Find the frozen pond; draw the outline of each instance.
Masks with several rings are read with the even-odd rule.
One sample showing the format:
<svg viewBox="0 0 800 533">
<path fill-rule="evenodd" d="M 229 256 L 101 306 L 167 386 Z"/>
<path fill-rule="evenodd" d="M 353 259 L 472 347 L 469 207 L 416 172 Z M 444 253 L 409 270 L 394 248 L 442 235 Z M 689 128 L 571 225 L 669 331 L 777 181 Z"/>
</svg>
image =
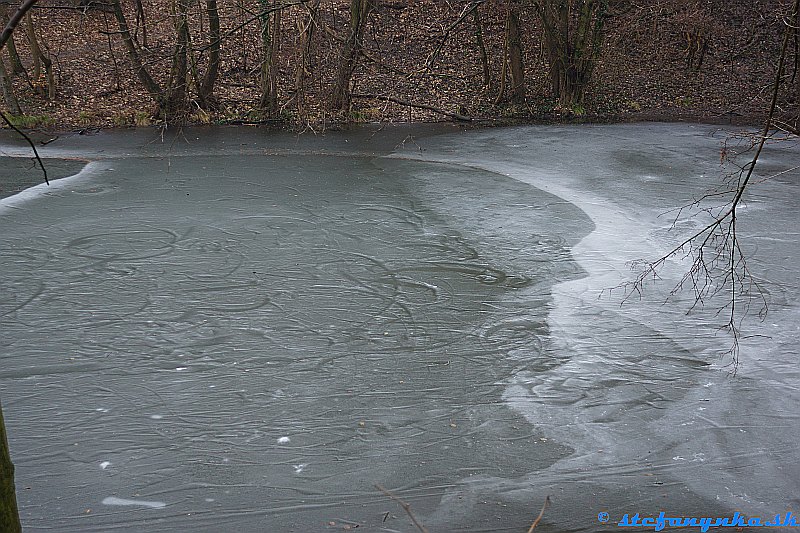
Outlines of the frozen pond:
<svg viewBox="0 0 800 533">
<path fill-rule="evenodd" d="M 410 518 L 376 484 L 405 500 L 430 531 L 526 531 L 549 494 L 553 501 L 536 531 L 613 531 L 622 515 L 728 516 L 734 511 L 769 516 L 800 508 L 798 320 L 798 172 L 787 173 L 754 187 L 740 221 L 754 273 L 770 297 L 767 321 L 745 320 L 739 373 L 733 377 L 722 367 L 729 338 L 714 333 L 720 319 L 710 312 L 685 315 L 687 301 L 661 302 L 682 270 L 676 261 L 667 266 L 664 285 L 620 308 L 621 293 L 600 293 L 630 277 L 627 261 L 660 256 L 683 234 L 668 231 L 673 218 L 660 215 L 719 183 L 719 147 L 726 134 L 706 126 L 646 125 L 517 128 L 464 132 L 449 128 L 387 128 L 298 137 L 234 129 L 197 129 L 160 139 L 155 132 L 126 132 L 60 139 L 42 150 L 50 158 L 90 160 L 78 174 L 0 200 L 0 386 L 25 529 L 67 532 L 170 531 L 414 531 Z M 770 146 L 759 170 L 765 175 L 797 165 L 800 149 Z M 0 156 L 24 155 L 26 148 L 6 138 Z M 600 511 L 609 511 L 612 523 L 598 524 Z"/>
</svg>

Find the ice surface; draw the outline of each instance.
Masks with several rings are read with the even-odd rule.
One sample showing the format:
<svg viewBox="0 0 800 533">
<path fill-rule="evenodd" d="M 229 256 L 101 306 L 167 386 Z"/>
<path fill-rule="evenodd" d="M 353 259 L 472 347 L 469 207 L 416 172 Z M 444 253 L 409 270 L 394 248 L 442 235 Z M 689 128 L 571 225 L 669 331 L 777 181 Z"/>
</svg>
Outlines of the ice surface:
<svg viewBox="0 0 800 533">
<path fill-rule="evenodd" d="M 714 313 L 685 314 L 685 301 L 662 303 L 681 262 L 668 264 L 664 286 L 620 308 L 621 294 L 602 292 L 630 277 L 627 260 L 658 257 L 678 238 L 664 212 L 711 188 L 719 178 L 719 142 L 726 134 L 705 126 L 651 125 L 514 128 L 433 135 L 424 129 L 361 130 L 301 138 L 222 129 L 195 129 L 163 145 L 152 133 L 134 132 L 58 141 L 46 147 L 47 156 L 93 160 L 80 174 L 0 201 L 0 382 L 25 527 L 77 531 L 275 530 L 314 531 L 349 523 L 371 531 L 410 531 L 414 527 L 399 506 L 374 487 L 377 483 L 407 501 L 431 531 L 519 531 L 528 528 L 547 494 L 553 501 L 537 531 L 598 531 L 597 512 L 711 516 L 732 511 L 771 515 L 798 506 L 797 173 L 784 174 L 753 189 L 739 223 L 772 307 L 766 322 L 746 321 L 740 374 L 732 377 L 717 363 L 728 339 L 716 334 Z M 794 166 L 800 150 L 770 145 L 764 156 L 764 175 Z M 4 154 L 21 156 L 25 149 L 5 146 Z"/>
<path fill-rule="evenodd" d="M 798 304 L 797 175 L 795 145 L 773 146 L 756 174 L 767 177 L 790 168 L 790 172 L 752 187 L 739 223 L 757 279 L 770 298 L 770 317 L 765 324 L 751 317 L 743 323 L 742 370 L 736 377 L 705 367 L 729 347 L 730 338 L 716 334 L 720 320 L 713 309 L 686 315 L 690 301 L 662 303 L 687 266 L 678 259 L 667 264 L 662 284 L 643 300 L 620 306 L 620 300 L 602 292 L 631 277 L 626 264 L 637 259 L 656 259 L 668 251 L 700 220 L 681 221 L 673 230 L 674 210 L 715 187 L 728 169 L 720 167 L 718 151 L 729 132 L 698 126 L 629 125 L 579 128 L 550 127 L 503 130 L 435 139 L 423 157 L 500 172 L 571 201 L 591 217 L 596 229 L 570 250 L 588 276 L 557 284 L 553 289 L 553 307 L 547 321 L 552 349 L 572 354 L 565 364 L 546 372 L 516 372 L 503 397 L 537 427 L 576 448 L 571 456 L 517 484 L 499 478 L 494 484 L 527 496 L 529 486 L 547 487 L 549 493 L 563 492 L 562 509 L 587 508 L 586 489 L 603 491 L 603 499 L 593 499 L 586 514 L 578 513 L 574 528 L 587 527 L 598 510 L 611 509 L 617 513 L 667 509 L 679 515 L 736 509 L 771 516 L 780 510 L 798 506 L 797 419 L 798 394 L 797 345 Z M 692 498 L 675 497 L 683 491 Z M 571 523 L 566 514 L 560 524 Z"/>
</svg>

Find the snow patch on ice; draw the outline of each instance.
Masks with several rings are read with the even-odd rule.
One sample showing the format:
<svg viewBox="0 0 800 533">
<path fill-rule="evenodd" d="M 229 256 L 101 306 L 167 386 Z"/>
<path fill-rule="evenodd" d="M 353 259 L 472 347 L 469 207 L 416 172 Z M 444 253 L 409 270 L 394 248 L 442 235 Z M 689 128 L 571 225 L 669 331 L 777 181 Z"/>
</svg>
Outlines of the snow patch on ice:
<svg viewBox="0 0 800 533">
<path fill-rule="evenodd" d="M 25 203 L 48 194 L 62 191 L 73 186 L 78 182 L 86 178 L 93 176 L 100 168 L 101 164 L 97 162 L 91 162 L 86 164 L 82 170 L 76 174 L 55 180 L 51 180 L 49 185 L 44 182 L 32 187 L 23 190 L 16 194 L 0 199 L 0 215 L 10 210 L 22 207 Z"/>
<path fill-rule="evenodd" d="M 102 502 L 103 505 L 114 506 L 133 506 L 146 507 L 156 509 L 160 509 L 166 507 L 166 503 L 158 501 L 151 501 L 127 499 L 119 498 L 114 496 L 105 498 Z"/>
</svg>

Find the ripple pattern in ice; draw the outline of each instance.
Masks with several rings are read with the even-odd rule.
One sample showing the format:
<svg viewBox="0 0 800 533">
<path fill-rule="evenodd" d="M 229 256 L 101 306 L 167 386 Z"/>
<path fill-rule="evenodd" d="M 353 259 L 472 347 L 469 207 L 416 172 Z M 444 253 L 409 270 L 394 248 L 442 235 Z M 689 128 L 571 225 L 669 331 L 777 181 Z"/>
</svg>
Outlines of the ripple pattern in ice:
<svg viewBox="0 0 800 533">
<path fill-rule="evenodd" d="M 562 229 L 542 216 L 553 199 L 524 184 L 453 167 L 450 178 L 442 165 L 329 157 L 193 158 L 181 165 L 151 159 L 115 161 L 114 170 L 56 198 L 33 199 L 12 219 L 17 231 L 3 233 L 3 270 L 0 326 L 4 331 L 1 376 L 15 446 L 18 469 L 30 490 L 21 495 L 29 524 L 66 531 L 151 530 L 161 521 L 170 528 L 209 527 L 221 520 L 249 531 L 262 523 L 277 531 L 344 518 L 381 528 L 386 502 L 373 484 L 391 487 L 429 512 L 449 487 L 463 479 L 488 474 L 516 477 L 551 464 L 571 451 L 565 446 L 542 443 L 541 435 L 503 402 L 502 393 L 511 375 L 565 363 L 542 349 L 552 264 L 573 273 Z M 518 204 L 487 206 L 485 195 L 473 195 L 476 186 L 511 190 Z M 526 233 L 486 231 L 485 225 L 530 216 Z M 472 225 L 443 207 L 442 194 L 465 212 L 481 213 Z"/>
</svg>

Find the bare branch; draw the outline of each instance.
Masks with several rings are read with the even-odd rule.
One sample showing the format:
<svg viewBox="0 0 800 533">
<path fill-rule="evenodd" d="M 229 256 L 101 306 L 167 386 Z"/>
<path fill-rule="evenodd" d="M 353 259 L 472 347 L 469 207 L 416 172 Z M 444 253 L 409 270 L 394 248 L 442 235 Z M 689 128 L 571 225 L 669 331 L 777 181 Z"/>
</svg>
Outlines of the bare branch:
<svg viewBox="0 0 800 533">
<path fill-rule="evenodd" d="M 401 505 L 404 510 L 409 516 L 416 527 L 423 533 L 428 533 L 427 528 L 419 522 L 413 513 L 409 504 L 392 493 L 382 486 L 376 483 L 375 487 L 391 499 Z"/>
<path fill-rule="evenodd" d="M 49 181 L 46 168 L 41 158 L 40 157 L 35 145 L 29 136 L 15 126 L 4 113 L 0 112 L 0 116 L 7 125 L 17 133 L 25 139 L 32 149 L 36 160 L 39 164 L 43 174 L 44 179 L 46 184 L 49 185 Z"/>
<path fill-rule="evenodd" d="M 450 36 L 451 32 L 465 20 L 467 16 L 485 2 L 485 0 L 474 0 L 465 6 L 457 20 L 447 27 L 434 50 L 429 56 L 426 62 L 425 71 L 430 70 L 433 66 Z"/>
<path fill-rule="evenodd" d="M 456 120 L 468 122 L 473 120 L 472 117 L 467 116 L 460 113 L 451 112 L 437 107 L 424 104 L 414 103 L 407 100 L 385 95 L 367 94 L 352 94 L 352 98 L 374 99 L 388 101 L 410 107 L 429 110 L 456 119 Z"/>
<path fill-rule="evenodd" d="M 28 11 L 33 7 L 37 0 L 25 0 L 18 8 L 16 12 L 11 17 L 0 35 L 0 50 L 2 50 L 7 42 L 10 38 L 14 30 L 19 23 L 25 16 Z"/>
<path fill-rule="evenodd" d="M 732 338 L 732 344 L 726 354 L 731 356 L 734 372 L 738 366 L 738 354 L 741 322 L 750 310 L 753 299 L 761 300 L 758 316 L 764 318 L 768 310 L 768 303 L 764 292 L 750 270 L 738 235 L 737 212 L 745 192 L 752 181 L 755 169 L 765 145 L 776 138 L 773 134 L 778 97 L 783 79 L 789 41 L 797 21 L 800 8 L 800 0 L 794 0 L 792 11 L 787 21 L 776 73 L 772 86 L 770 106 L 763 130 L 745 151 L 755 148 L 755 152 L 746 164 L 739 167 L 739 171 L 724 178 L 723 182 L 730 185 L 729 189 L 712 191 L 678 210 L 672 225 L 673 229 L 684 210 L 693 207 L 712 215 L 711 221 L 682 241 L 666 254 L 653 262 L 637 261 L 632 263 L 631 268 L 640 272 L 634 280 L 620 285 L 626 292 L 623 303 L 635 294 L 641 297 L 646 284 L 660 279 L 659 272 L 669 259 L 681 256 L 685 259 L 691 259 L 692 263 L 670 292 L 671 297 L 684 290 L 691 290 L 695 299 L 689 308 L 689 312 L 726 293 L 726 301 L 717 311 L 717 315 L 724 312 L 727 319 L 720 329 L 728 331 Z M 717 208 L 700 208 L 700 203 L 705 199 L 722 197 L 732 195 L 731 199 Z M 720 153 L 721 164 L 732 159 L 726 141 Z"/>
<path fill-rule="evenodd" d="M 538 525 L 544 514 L 544 512 L 548 506 L 550 502 L 549 494 L 546 498 L 544 503 L 539 514 L 526 533 L 532 533 Z"/>
</svg>

